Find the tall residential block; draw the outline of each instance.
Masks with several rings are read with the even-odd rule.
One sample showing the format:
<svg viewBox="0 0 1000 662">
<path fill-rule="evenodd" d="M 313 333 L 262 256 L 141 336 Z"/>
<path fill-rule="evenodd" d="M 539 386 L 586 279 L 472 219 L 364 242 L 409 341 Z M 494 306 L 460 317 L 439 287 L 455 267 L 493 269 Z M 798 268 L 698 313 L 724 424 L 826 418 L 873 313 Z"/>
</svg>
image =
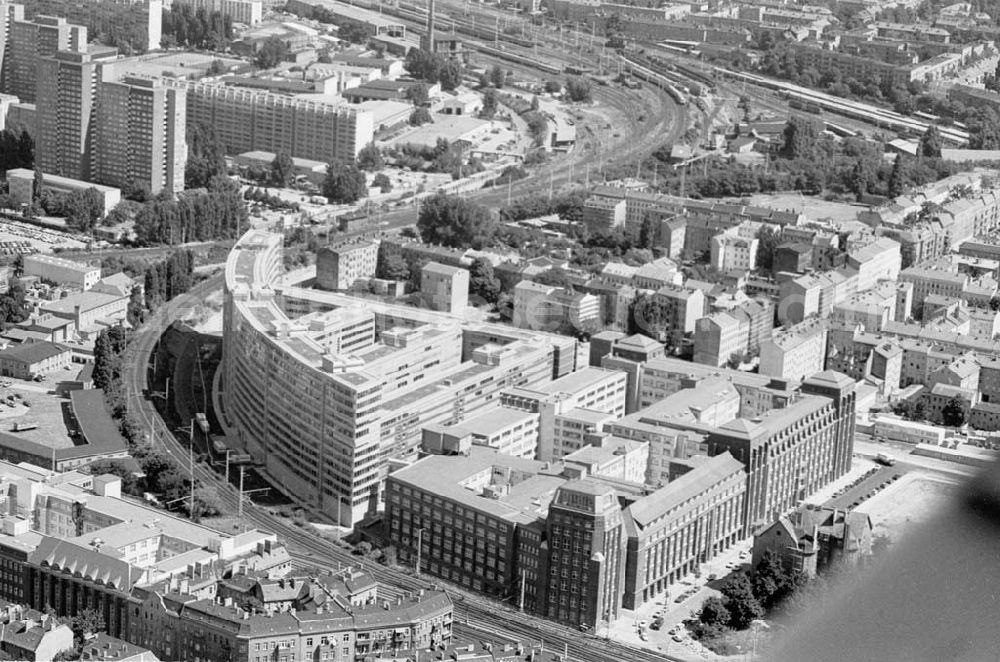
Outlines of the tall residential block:
<svg viewBox="0 0 1000 662">
<path fill-rule="evenodd" d="M 164 85 L 187 91 L 187 121 L 212 127 L 228 155 L 253 151 L 286 152 L 294 157 L 329 162 L 334 159 L 353 159 L 363 147 L 373 140 L 374 120 L 370 111 L 278 95 L 267 92 L 218 84 L 164 78 Z"/>
<path fill-rule="evenodd" d="M 82 52 L 86 50 L 87 40 L 87 30 L 84 26 L 69 24 L 65 18 L 54 16 L 38 16 L 33 20 L 23 20 L 23 8 L 17 5 L 8 5 L 4 20 L 9 23 L 4 63 L 5 71 L 3 92 L 15 95 L 24 102 L 36 103 L 36 86 L 42 82 L 42 72 L 38 69 L 41 58 L 50 58 L 60 51 Z"/>
<path fill-rule="evenodd" d="M 60 51 L 52 57 L 38 60 L 37 108 L 36 165 L 47 173 L 82 180 L 93 180 L 92 162 L 95 156 L 93 148 L 95 110 L 99 85 L 104 75 L 104 64 L 113 61 L 117 53 L 116 49 L 96 49 L 92 52 Z"/>
<path fill-rule="evenodd" d="M 9 62 L 7 55 L 10 45 L 11 30 L 13 22 L 18 21 L 23 21 L 24 17 L 24 9 L 23 5 L 11 3 L 6 1 L 0 2 L 0 92 L 7 91 L 7 80 L 9 75 L 7 69 Z"/>
<path fill-rule="evenodd" d="M 187 157 L 186 131 L 186 91 L 166 87 L 161 81 L 128 77 L 121 81 L 109 81 L 101 84 L 97 102 L 97 114 L 93 178 L 100 183 L 121 188 L 144 188 L 154 195 L 164 190 L 178 192 L 184 189 L 184 176 Z"/>
</svg>

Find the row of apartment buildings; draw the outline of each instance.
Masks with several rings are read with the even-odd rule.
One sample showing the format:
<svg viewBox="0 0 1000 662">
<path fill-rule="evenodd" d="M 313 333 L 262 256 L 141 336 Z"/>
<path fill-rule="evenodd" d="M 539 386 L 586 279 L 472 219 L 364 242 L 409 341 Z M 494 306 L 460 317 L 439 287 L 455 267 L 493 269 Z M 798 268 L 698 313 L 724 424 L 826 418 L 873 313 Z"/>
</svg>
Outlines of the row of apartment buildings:
<svg viewBox="0 0 1000 662">
<path fill-rule="evenodd" d="M 182 191 L 187 157 L 186 126 L 188 121 L 211 127 L 229 154 L 260 150 L 327 162 L 335 158 L 352 158 L 372 139 L 374 128 L 371 112 L 343 105 L 316 102 L 215 83 L 197 83 L 175 79 L 132 75 L 129 60 L 119 58 L 117 49 L 87 43 L 87 27 L 68 23 L 66 18 L 40 15 L 28 20 L 21 4 L 0 5 L 5 24 L 0 34 L 2 92 L 18 98 L 3 101 L 4 125 L 19 125 L 28 130 L 36 143 L 36 164 L 44 173 L 126 189 L 147 188 L 153 195 L 163 190 Z"/>
<path fill-rule="evenodd" d="M 27 464 L 0 463 L 0 500 L 3 524 L 0 541 L 0 599 L 64 617 L 77 616 L 84 608 L 98 611 L 110 635 L 148 649 L 164 660 L 233 660 L 244 662 L 321 659 L 363 660 L 372 655 L 404 654 L 451 642 L 451 599 L 443 591 L 425 590 L 422 594 L 385 598 L 371 575 L 351 568 L 321 576 L 294 575 L 288 551 L 272 535 L 254 531 L 231 536 L 120 497 L 121 479 L 108 475 L 93 476 L 72 471 L 57 473 Z"/>
</svg>

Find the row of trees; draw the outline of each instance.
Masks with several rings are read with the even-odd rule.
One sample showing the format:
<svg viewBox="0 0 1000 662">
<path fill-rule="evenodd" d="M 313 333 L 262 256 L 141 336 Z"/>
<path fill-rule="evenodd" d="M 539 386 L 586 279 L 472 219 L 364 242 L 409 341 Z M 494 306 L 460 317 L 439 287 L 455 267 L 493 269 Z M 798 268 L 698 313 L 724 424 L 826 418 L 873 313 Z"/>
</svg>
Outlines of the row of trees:
<svg viewBox="0 0 1000 662">
<path fill-rule="evenodd" d="M 146 310 L 152 312 L 165 302 L 188 291 L 194 284 L 194 254 L 189 250 L 175 250 L 164 260 L 150 265 L 146 270 L 144 280 L 144 301 Z"/>
<path fill-rule="evenodd" d="M 262 44 L 254 56 L 254 64 L 261 69 L 270 69 L 276 67 L 282 62 L 286 61 L 290 54 L 290 49 L 288 45 L 284 40 L 277 36 L 271 36 Z"/>
<path fill-rule="evenodd" d="M 964 122 L 968 125 L 970 134 L 970 149 L 1000 149 L 1000 115 L 993 108 L 973 108 L 943 96 L 935 96 L 927 93 L 922 82 L 912 82 L 905 86 L 876 78 L 860 79 L 844 75 L 840 69 L 832 66 L 825 68 L 808 66 L 798 59 L 792 47 L 784 42 L 776 40 L 768 34 L 762 36 L 758 44 L 765 52 L 758 67 L 760 71 L 768 75 L 783 78 L 804 86 L 822 90 L 843 98 L 869 101 L 878 104 L 890 105 L 898 112 L 909 115 L 918 110 L 931 112 L 947 119 Z"/>
<path fill-rule="evenodd" d="M 38 205 L 49 215 L 65 217 L 68 227 L 81 232 L 89 233 L 104 216 L 104 198 L 94 187 L 65 193 L 57 193 L 43 189 L 37 200 Z"/>
<path fill-rule="evenodd" d="M 173 245 L 193 241 L 202 241 L 235 237 L 240 228 L 245 228 L 248 215 L 245 203 L 236 184 L 226 176 L 217 176 L 211 181 L 207 190 L 187 192 L 172 200 L 155 200 L 146 203 L 135 215 L 136 242 L 140 245 L 165 244 Z"/>
<path fill-rule="evenodd" d="M 196 121 L 187 123 L 186 137 L 189 150 L 185 173 L 185 188 L 206 188 L 212 180 L 219 176 L 225 176 L 227 172 L 225 157 L 226 149 L 218 138 L 212 125 Z M 144 202 L 146 197 L 139 200 Z"/>
<path fill-rule="evenodd" d="M 461 63 L 454 59 L 445 57 L 422 49 L 411 49 L 407 55 L 404 64 L 407 71 L 412 77 L 425 81 L 430 84 L 439 83 L 444 90 L 453 90 L 461 84 L 463 75 L 463 69 Z"/>
<path fill-rule="evenodd" d="M 710 644 L 730 630 L 744 630 L 755 620 L 762 618 L 764 614 L 790 598 L 810 581 L 803 573 L 788 571 L 783 568 L 777 557 L 767 551 L 760 563 L 749 575 L 741 573 L 730 578 L 720 589 L 721 597 L 710 597 L 704 601 L 698 621 L 693 628 L 693 635 L 703 642 Z"/>
<path fill-rule="evenodd" d="M 152 448 L 148 443 L 141 426 L 129 411 L 123 380 L 127 357 L 126 352 L 131 332 L 119 325 L 102 330 L 94 342 L 94 386 L 103 389 L 109 409 L 129 447 L 130 453 L 140 465 L 144 477 L 138 479 L 127 464 L 113 460 L 96 463 L 91 467 L 92 473 L 111 473 L 122 478 L 123 491 L 139 497 L 146 492 L 158 494 L 164 503 L 177 503 L 176 509 L 194 519 L 219 513 L 219 501 L 212 491 L 195 484 L 194 502 L 183 498 L 191 493 L 191 479 L 184 475 L 176 461 L 162 450 Z M 135 326 L 141 324 L 147 315 L 172 298 L 189 290 L 193 283 L 193 255 L 189 250 L 173 251 L 165 260 L 148 265 L 145 274 L 145 299 L 138 288 L 134 289 L 128 312 L 129 322 Z"/>
<path fill-rule="evenodd" d="M 764 165 L 745 165 L 733 159 L 702 160 L 702 167 L 686 174 L 683 182 L 685 195 L 700 198 L 737 197 L 764 192 L 799 191 L 815 196 L 826 191 L 857 196 L 874 195 L 893 197 L 909 189 L 954 174 L 956 165 L 936 157 L 899 155 L 893 163 L 885 163 L 880 144 L 858 139 L 846 139 L 841 144 L 818 134 L 810 121 L 794 118 L 789 124 L 783 149 L 778 156 Z M 682 180 L 680 172 L 669 168 L 669 146 L 654 151 L 645 166 L 659 173 L 660 191 L 677 194 L 681 192 Z"/>
<path fill-rule="evenodd" d="M 456 248 L 466 248 L 481 249 L 492 245 L 498 226 L 498 216 L 484 206 L 457 196 L 439 193 L 421 203 L 417 224 L 417 229 L 422 242 Z"/>
<path fill-rule="evenodd" d="M 33 169 L 34 165 L 34 141 L 26 130 L 16 131 L 12 129 L 4 129 L 0 134 L 0 172 L 18 168 Z"/>
<path fill-rule="evenodd" d="M 301 17 L 314 20 L 325 24 L 337 26 L 337 34 L 338 38 L 349 43 L 366 44 L 375 33 L 369 25 L 349 18 L 338 16 L 325 7 L 317 5 L 306 8 L 292 4 L 285 6 L 284 11 L 295 14 Z"/>
<path fill-rule="evenodd" d="M 218 52 L 224 51 L 233 37 L 233 26 L 231 17 L 219 11 L 208 12 L 205 8 L 194 9 L 189 5 L 175 5 L 169 10 L 162 10 L 162 32 L 164 40 L 164 47 L 177 46 L 202 49 Z"/>
</svg>

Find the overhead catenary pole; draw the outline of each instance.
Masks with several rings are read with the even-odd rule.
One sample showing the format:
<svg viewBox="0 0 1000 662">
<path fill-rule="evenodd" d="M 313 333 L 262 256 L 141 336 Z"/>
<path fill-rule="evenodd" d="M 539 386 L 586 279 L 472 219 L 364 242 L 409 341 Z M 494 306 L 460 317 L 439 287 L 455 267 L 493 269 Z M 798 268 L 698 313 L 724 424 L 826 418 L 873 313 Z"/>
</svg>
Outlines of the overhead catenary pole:
<svg viewBox="0 0 1000 662">
<path fill-rule="evenodd" d="M 189 433 L 189 472 L 190 476 L 189 485 L 190 492 L 189 497 L 190 501 L 189 512 L 189 517 L 194 520 L 194 486 L 195 480 L 193 458 L 194 430 L 195 426 L 195 420 L 193 417 L 190 422 Z"/>
<path fill-rule="evenodd" d="M 245 524 L 243 514 L 244 486 L 245 466 L 241 465 L 240 470 L 239 498 L 238 507 L 238 519 L 245 532 Z"/>
</svg>

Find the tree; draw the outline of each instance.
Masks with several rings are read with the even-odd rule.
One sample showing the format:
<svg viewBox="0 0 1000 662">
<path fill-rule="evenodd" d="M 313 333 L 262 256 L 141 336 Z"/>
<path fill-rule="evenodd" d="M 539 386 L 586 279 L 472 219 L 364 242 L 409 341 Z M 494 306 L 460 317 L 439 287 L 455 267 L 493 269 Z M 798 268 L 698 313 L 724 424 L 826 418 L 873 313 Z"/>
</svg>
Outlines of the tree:
<svg viewBox="0 0 1000 662">
<path fill-rule="evenodd" d="M 23 321 L 27 315 L 26 302 L 25 304 L 26 291 L 24 285 L 16 278 L 12 278 L 8 283 L 8 291 L 0 297 L 0 327 L 5 329 L 16 323 Z M 18 267 L 15 264 L 15 274 Z"/>
<path fill-rule="evenodd" d="M 222 513 L 223 509 L 221 501 L 216 490 L 205 486 L 200 486 L 195 488 L 194 495 L 194 512 L 188 514 L 192 519 L 199 520 L 204 517 L 213 517 Z"/>
<path fill-rule="evenodd" d="M 126 347 L 126 332 L 123 327 L 116 325 L 103 329 L 96 338 L 94 348 L 94 362 L 93 379 L 95 388 L 99 388 L 107 390 L 114 387 L 120 381 L 122 369 L 122 356 Z"/>
<path fill-rule="evenodd" d="M 899 196 L 905 191 L 907 175 L 907 165 L 904 161 L 903 153 L 896 155 L 887 185 L 887 195 L 892 198 Z"/>
<path fill-rule="evenodd" d="M 961 427 L 965 422 L 965 408 L 962 400 L 956 396 L 952 396 L 942 409 L 942 421 L 945 426 L 954 427 Z"/>
<path fill-rule="evenodd" d="M 41 197 L 44 189 L 44 175 L 40 167 L 35 166 L 33 183 L 32 188 L 32 199 L 37 200 Z"/>
<path fill-rule="evenodd" d="M 788 582 L 788 577 L 778 558 L 769 550 L 764 555 L 761 561 L 753 571 L 751 580 L 754 595 L 764 609 L 769 609 L 777 602 L 784 597 Z"/>
<path fill-rule="evenodd" d="M 738 108 L 743 110 L 743 118 L 745 123 L 749 123 L 751 114 L 751 101 L 749 96 L 744 95 L 740 97 L 738 104 Z"/>
<path fill-rule="evenodd" d="M 585 102 L 589 103 L 592 99 L 592 95 L 591 84 L 589 80 L 583 77 L 577 76 L 572 76 L 567 78 L 565 87 L 568 98 L 574 102 Z"/>
<path fill-rule="evenodd" d="M 33 169 L 34 165 L 34 141 L 25 129 L 18 133 L 9 127 L 0 132 L 0 171 L 4 172 L 8 170 L 20 168 Z"/>
<path fill-rule="evenodd" d="M 106 624 L 102 614 L 99 610 L 92 608 L 87 608 L 81 610 L 71 618 L 71 628 L 74 634 L 74 640 L 77 642 L 83 642 L 88 636 L 106 631 Z"/>
<path fill-rule="evenodd" d="M 185 187 L 190 188 L 199 188 L 206 187 L 213 177 L 226 173 L 225 149 L 215 132 L 213 125 L 197 121 L 187 123 L 187 140 L 189 151 L 188 160 L 185 172 Z M 150 198 L 148 190 L 134 190 L 127 197 L 143 202 Z"/>
<path fill-rule="evenodd" d="M 485 91 L 483 95 L 483 104 L 480 113 L 481 118 L 486 119 L 492 119 L 497 111 L 498 105 L 498 97 L 495 89 L 490 88 Z"/>
<path fill-rule="evenodd" d="M 822 129 L 818 122 L 808 119 L 792 116 L 786 124 L 784 131 L 784 140 L 782 152 L 785 157 L 790 159 L 814 157 L 816 148 Z"/>
<path fill-rule="evenodd" d="M 353 163 L 349 163 L 339 160 L 335 160 L 328 165 L 327 174 L 322 187 L 323 195 L 327 197 L 331 203 L 348 204 L 355 202 L 367 194 L 366 179 L 364 173 Z"/>
<path fill-rule="evenodd" d="M 89 466 L 90 475 L 96 476 L 104 474 L 110 474 L 116 476 L 122 480 L 122 491 L 135 496 L 142 496 L 142 490 L 138 479 L 132 469 L 121 460 L 106 459 L 93 462 Z"/>
<path fill-rule="evenodd" d="M 426 106 L 429 102 L 429 86 L 425 83 L 417 83 L 417 84 L 409 86 L 404 93 L 405 97 L 409 100 L 416 106 Z"/>
<path fill-rule="evenodd" d="M 409 124 L 416 126 L 420 126 L 427 123 L 432 123 L 433 120 L 427 108 L 421 106 L 414 109 L 409 118 Z"/>
<path fill-rule="evenodd" d="M 404 66 L 408 73 L 415 78 L 423 80 L 430 84 L 438 82 L 443 63 L 440 57 L 423 49 L 412 49 L 408 52 L 404 62 Z"/>
<path fill-rule="evenodd" d="M 557 94 L 562 91 L 562 84 L 558 81 L 554 80 L 550 80 L 545 82 L 544 87 L 545 92 L 551 95 Z"/>
<path fill-rule="evenodd" d="M 919 154 L 924 157 L 939 158 L 941 155 L 941 149 L 942 141 L 936 125 L 930 125 L 920 139 L 919 148 Z"/>
<path fill-rule="evenodd" d="M 703 603 L 699 617 L 699 620 L 709 626 L 727 626 L 731 619 L 730 613 L 722 599 L 717 596 L 713 596 L 706 599 Z"/>
<path fill-rule="evenodd" d="M 130 299 L 126 313 L 126 318 L 129 324 L 134 328 L 138 327 L 145 321 L 146 315 L 145 301 L 142 292 L 139 287 L 134 287 L 130 295 Z"/>
<path fill-rule="evenodd" d="M 360 150 L 357 156 L 357 164 L 360 169 L 365 171 L 372 172 L 382 169 L 385 165 L 380 151 L 373 141 Z"/>
<path fill-rule="evenodd" d="M 506 81 L 506 74 L 500 66 L 495 64 L 487 72 L 487 76 L 488 82 L 498 89 L 502 88 Z"/>
<path fill-rule="evenodd" d="M 254 58 L 254 64 L 261 69 L 270 69 L 285 61 L 289 54 L 289 48 L 286 42 L 285 42 L 277 36 L 270 36 L 261 46 Z"/>
<path fill-rule="evenodd" d="M 773 268 L 774 257 L 778 246 L 781 242 L 781 236 L 780 231 L 769 225 L 762 225 L 757 233 L 758 245 L 756 256 L 757 269 L 767 272 L 771 272 Z"/>
<path fill-rule="evenodd" d="M 392 252 L 383 256 L 381 250 L 380 251 L 376 273 L 377 277 L 389 280 L 400 281 L 407 280 L 410 275 L 410 269 L 409 265 L 403 256 L 397 252 Z"/>
<path fill-rule="evenodd" d="M 639 247 L 651 250 L 655 248 L 659 232 L 659 224 L 650 214 L 644 216 L 640 229 L 638 241 Z"/>
<path fill-rule="evenodd" d="M 757 599 L 754 595 L 750 581 L 745 574 L 739 574 L 729 580 L 721 589 L 725 606 L 730 614 L 730 626 L 736 629 L 745 629 L 754 620 L 763 617 L 764 611 Z"/>
<path fill-rule="evenodd" d="M 439 72 L 439 81 L 443 90 L 451 91 L 457 88 L 462 83 L 463 70 L 462 66 L 456 59 L 446 59 L 440 67 Z"/>
<path fill-rule="evenodd" d="M 273 185 L 281 187 L 286 187 L 292 184 L 295 180 L 294 163 L 289 153 L 283 151 L 277 153 L 271 164 L 271 181 Z"/>
<path fill-rule="evenodd" d="M 457 248 L 470 248 L 480 249 L 490 244 L 496 231 L 497 221 L 493 214 L 485 207 L 456 196 L 439 193 L 422 203 L 416 226 L 423 242 Z"/>
<path fill-rule="evenodd" d="M 479 297 L 490 304 L 496 304 L 501 290 L 501 283 L 494 273 L 493 263 L 484 258 L 476 258 L 470 266 L 469 292 L 473 295 Z"/>
<path fill-rule="evenodd" d="M 386 193 L 391 192 L 393 188 L 390 178 L 384 173 L 380 172 L 375 175 L 372 182 L 372 187 L 378 187 L 383 194 Z"/>
</svg>

